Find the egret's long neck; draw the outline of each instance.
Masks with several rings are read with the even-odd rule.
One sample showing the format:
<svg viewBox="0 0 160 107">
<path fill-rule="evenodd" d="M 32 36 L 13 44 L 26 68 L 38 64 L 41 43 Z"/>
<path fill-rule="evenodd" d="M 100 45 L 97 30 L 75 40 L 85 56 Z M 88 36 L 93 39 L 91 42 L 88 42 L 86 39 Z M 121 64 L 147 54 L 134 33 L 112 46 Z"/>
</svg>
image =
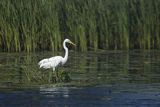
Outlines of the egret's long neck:
<svg viewBox="0 0 160 107">
<path fill-rule="evenodd" d="M 66 42 L 63 42 L 63 46 L 65 50 L 65 55 L 63 59 L 65 64 L 66 60 L 67 62 L 68 56 L 68 48 L 66 46 Z"/>
</svg>

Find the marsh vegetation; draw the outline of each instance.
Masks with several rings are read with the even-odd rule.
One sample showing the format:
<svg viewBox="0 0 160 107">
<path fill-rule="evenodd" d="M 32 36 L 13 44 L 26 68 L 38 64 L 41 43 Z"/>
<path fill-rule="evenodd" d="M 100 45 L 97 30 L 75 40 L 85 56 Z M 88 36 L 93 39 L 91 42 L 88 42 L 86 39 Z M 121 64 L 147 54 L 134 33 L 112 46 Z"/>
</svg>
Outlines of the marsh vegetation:
<svg viewBox="0 0 160 107">
<path fill-rule="evenodd" d="M 15 1 L 11 0 L 1 0 L 0 5 L 0 51 L 15 51 L 19 52 L 24 51 L 28 52 L 35 51 L 49 50 L 54 51 L 61 50 L 61 44 L 64 38 L 69 38 L 73 40 L 77 45 L 76 50 L 87 51 L 87 50 L 108 49 L 160 49 L 160 13 L 159 15 L 160 8 L 160 0 L 96 0 L 33 0 L 19 0 Z"/>
</svg>

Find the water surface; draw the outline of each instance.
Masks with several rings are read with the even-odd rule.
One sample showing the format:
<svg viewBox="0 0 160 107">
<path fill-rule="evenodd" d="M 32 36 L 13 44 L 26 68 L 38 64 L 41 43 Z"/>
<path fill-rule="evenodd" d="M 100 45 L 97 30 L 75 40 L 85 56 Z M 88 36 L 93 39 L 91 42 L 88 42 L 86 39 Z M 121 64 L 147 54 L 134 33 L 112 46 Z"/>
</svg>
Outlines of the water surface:
<svg viewBox="0 0 160 107">
<path fill-rule="evenodd" d="M 49 52 L 33 53 L 28 54 L 24 53 L 18 54 L 20 53 L 0 53 L 0 106 L 11 107 L 24 106 L 51 107 L 49 106 L 64 107 L 104 107 L 108 106 L 115 107 L 142 107 L 140 106 L 149 107 L 156 107 L 160 106 L 160 51 L 156 50 L 146 51 L 134 50 L 136 51 L 110 51 L 92 52 L 82 53 L 74 52 L 70 52 L 69 59 L 67 63 L 63 68 L 67 73 L 68 71 L 72 81 L 68 83 L 59 83 L 61 85 L 49 84 L 45 81 L 29 81 L 28 74 L 32 71 L 37 72 L 32 74 L 40 76 L 43 72 L 47 73 L 52 70 L 45 70 L 39 69 L 37 63 L 39 60 L 54 55 L 52 54 L 59 55 L 64 53 L 53 53 Z"/>
</svg>

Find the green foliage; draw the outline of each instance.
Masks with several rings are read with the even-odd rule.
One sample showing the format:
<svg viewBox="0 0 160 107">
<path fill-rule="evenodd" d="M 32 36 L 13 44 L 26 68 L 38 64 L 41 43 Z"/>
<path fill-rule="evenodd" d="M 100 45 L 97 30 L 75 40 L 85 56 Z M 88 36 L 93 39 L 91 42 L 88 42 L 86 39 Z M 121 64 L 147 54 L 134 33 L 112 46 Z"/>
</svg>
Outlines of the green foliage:
<svg viewBox="0 0 160 107">
<path fill-rule="evenodd" d="M 1 51 L 18 51 L 16 52 L 24 51 L 29 52 L 34 51 L 49 50 L 56 51 L 61 49 L 64 38 L 69 38 L 77 44 L 77 49 L 82 51 L 102 49 L 132 49 L 136 48 L 145 49 L 160 48 L 160 9 L 160 1 L 156 0 L 92 0 L 15 0 L 1 0 L 0 5 L 0 43 Z"/>
<path fill-rule="evenodd" d="M 29 69 L 25 67 L 22 69 L 24 72 L 26 77 L 26 81 L 27 83 L 30 82 L 36 83 L 36 82 L 40 84 L 47 83 L 55 83 L 66 82 L 70 82 L 71 80 L 70 76 L 69 76 L 68 72 L 63 71 L 65 70 L 61 70 L 53 72 L 51 71 L 53 70 L 43 71 L 39 71 L 35 68 L 33 68 L 29 70 Z"/>
</svg>

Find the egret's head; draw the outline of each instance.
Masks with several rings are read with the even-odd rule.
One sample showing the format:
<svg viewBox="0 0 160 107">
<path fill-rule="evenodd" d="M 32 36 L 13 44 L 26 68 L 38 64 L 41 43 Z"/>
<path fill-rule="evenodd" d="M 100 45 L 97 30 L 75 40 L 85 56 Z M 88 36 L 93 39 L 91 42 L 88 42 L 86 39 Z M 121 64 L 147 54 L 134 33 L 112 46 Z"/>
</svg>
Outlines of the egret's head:
<svg viewBox="0 0 160 107">
<path fill-rule="evenodd" d="M 71 44 L 75 46 L 77 46 L 75 44 L 68 39 L 66 39 L 63 41 Z"/>
</svg>

